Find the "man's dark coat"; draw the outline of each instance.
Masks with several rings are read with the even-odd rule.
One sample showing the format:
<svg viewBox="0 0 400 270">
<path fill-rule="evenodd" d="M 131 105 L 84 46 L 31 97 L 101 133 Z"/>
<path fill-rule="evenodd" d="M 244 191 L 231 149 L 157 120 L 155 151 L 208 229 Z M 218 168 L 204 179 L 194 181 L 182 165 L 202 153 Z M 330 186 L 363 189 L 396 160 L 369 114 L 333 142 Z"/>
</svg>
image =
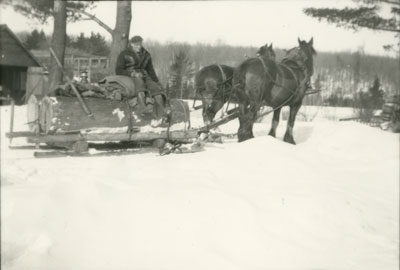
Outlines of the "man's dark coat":
<svg viewBox="0 0 400 270">
<path fill-rule="evenodd" d="M 132 71 L 141 72 L 143 75 L 148 76 L 155 82 L 159 82 L 159 80 L 154 69 L 152 62 L 151 56 L 149 52 L 143 48 L 142 48 L 140 53 L 136 53 L 130 47 L 120 53 L 117 59 L 116 68 L 116 75 L 120 75 L 131 76 Z"/>
</svg>

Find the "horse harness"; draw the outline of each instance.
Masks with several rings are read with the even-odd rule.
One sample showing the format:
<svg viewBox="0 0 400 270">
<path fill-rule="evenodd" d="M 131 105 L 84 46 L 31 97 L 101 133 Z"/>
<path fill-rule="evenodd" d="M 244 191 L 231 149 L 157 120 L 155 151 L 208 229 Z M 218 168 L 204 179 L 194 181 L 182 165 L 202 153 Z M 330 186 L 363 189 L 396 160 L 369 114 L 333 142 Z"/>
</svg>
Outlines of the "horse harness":
<svg viewBox="0 0 400 270">
<path fill-rule="evenodd" d="M 217 66 L 221 72 L 222 77 L 222 81 L 225 82 L 226 82 L 227 77 L 226 76 L 226 75 L 221 66 L 221 65 L 218 64 Z"/>
<path fill-rule="evenodd" d="M 289 97 L 288 99 L 287 99 L 281 104 L 272 110 L 271 112 L 276 110 L 286 105 L 295 95 L 298 91 L 300 84 L 299 85 L 299 80 L 292 68 L 282 62 L 277 65 L 278 69 L 280 64 L 281 65 L 287 68 L 295 79 L 297 85 L 298 85 L 294 91 L 293 91 L 287 87 L 281 84 L 278 84 L 274 78 L 273 78 L 269 72 L 265 62 L 263 58 L 260 55 L 258 58 L 261 62 L 263 66 L 265 73 L 274 84 L 274 85 L 279 87 L 284 88 L 291 91 L 292 93 Z M 297 65 L 297 62 L 293 62 L 296 63 Z"/>
<path fill-rule="evenodd" d="M 268 71 L 268 69 L 263 58 L 262 57 L 258 57 L 258 58 L 261 62 L 263 66 L 264 70 L 266 74 L 273 83 L 278 86 L 283 87 L 284 87 L 283 85 L 279 85 L 276 81 L 271 75 Z M 281 65 L 287 68 L 292 75 L 296 82 L 296 84 L 299 84 L 299 80 L 292 68 L 285 64 L 286 63 L 280 62 L 282 63 L 277 64 L 278 69 L 280 64 Z"/>
<path fill-rule="evenodd" d="M 218 88 L 222 86 L 222 91 L 216 91 L 212 98 L 213 99 L 223 98 L 221 99 L 224 100 L 226 94 L 230 94 L 231 90 L 230 91 L 231 86 L 229 82 L 232 79 L 233 75 L 229 77 L 227 77 L 227 76 L 223 69 L 221 65 L 217 64 L 216 65 L 221 73 L 222 78 L 222 82 L 217 84 L 217 86 Z M 204 85 L 196 88 L 196 93 L 198 89 L 204 89 L 206 88 Z"/>
<path fill-rule="evenodd" d="M 221 73 L 222 77 L 222 83 L 218 84 L 222 86 L 222 91 L 218 91 L 214 94 L 213 99 L 218 99 L 219 95 L 218 94 L 220 93 L 223 102 L 225 99 L 226 94 L 232 94 L 231 87 L 230 83 L 229 85 L 229 80 L 232 79 L 233 76 L 227 78 L 226 74 L 223 69 L 221 65 L 218 64 L 217 66 L 219 69 Z M 230 100 L 230 97 L 229 98 Z"/>
</svg>

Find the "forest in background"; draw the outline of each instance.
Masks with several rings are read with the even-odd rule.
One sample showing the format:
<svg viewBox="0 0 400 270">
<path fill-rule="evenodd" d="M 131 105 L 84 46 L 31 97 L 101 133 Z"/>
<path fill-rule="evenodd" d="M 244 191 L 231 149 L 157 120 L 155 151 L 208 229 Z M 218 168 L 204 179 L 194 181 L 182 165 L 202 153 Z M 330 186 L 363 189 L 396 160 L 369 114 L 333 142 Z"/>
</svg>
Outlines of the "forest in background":
<svg viewBox="0 0 400 270">
<path fill-rule="evenodd" d="M 314 61 L 315 72 L 312 79 L 314 87 L 321 90 L 320 94 L 308 97 L 305 103 L 316 104 L 325 104 L 335 106 L 352 106 L 352 99 L 361 91 L 367 91 L 373 84 L 376 78 L 379 78 L 380 86 L 386 96 L 400 93 L 400 80 L 399 76 L 400 64 L 399 59 L 380 56 L 366 55 L 361 48 L 356 52 L 318 52 Z M 223 64 L 236 66 L 248 57 L 253 57 L 258 49 L 262 44 L 255 46 L 233 46 L 221 43 L 209 44 L 198 43 L 192 44 L 177 42 L 162 43 L 151 40 L 146 40 L 144 45 L 152 55 L 155 68 L 161 81 L 166 86 L 171 97 L 194 98 L 194 74 L 204 66 L 212 64 Z M 67 46 L 92 54 L 108 56 L 110 44 L 99 33 L 91 33 L 90 37 L 79 34 L 79 36 L 68 36 L 67 41 Z M 30 33 L 26 32 L 16 33 L 28 49 L 40 49 L 47 50 L 49 46 L 48 38 L 41 32 L 35 30 Z M 92 70 L 92 83 L 107 75 L 107 70 Z M 274 48 L 278 62 L 285 53 L 282 48 Z M 293 44 L 297 45 L 295 38 Z M 315 46 L 318 51 L 318 45 Z"/>
<path fill-rule="evenodd" d="M 334 94 L 345 97 L 354 94 L 360 91 L 367 91 L 369 87 L 373 84 L 375 78 L 379 78 L 382 90 L 388 94 L 394 94 L 399 92 L 400 88 L 400 79 L 398 75 L 400 68 L 399 59 L 379 56 L 366 55 L 361 50 L 356 52 L 319 52 L 314 60 L 314 66 L 315 70 L 313 78 L 313 82 L 323 91 L 321 93 L 323 100 Z M 256 47 L 232 46 L 224 44 L 196 44 L 192 45 L 176 42 L 165 44 L 153 41 L 147 41 L 146 48 L 152 53 L 154 60 L 154 64 L 162 81 L 166 82 L 171 74 L 171 67 L 176 61 L 176 56 L 183 53 L 185 55 L 189 73 L 193 68 L 196 72 L 202 67 L 211 64 L 223 64 L 236 66 L 248 57 L 253 57 L 262 44 Z M 278 62 L 285 54 L 284 49 L 274 48 Z M 190 88 L 191 81 L 189 78 L 188 83 L 188 88 Z"/>
</svg>

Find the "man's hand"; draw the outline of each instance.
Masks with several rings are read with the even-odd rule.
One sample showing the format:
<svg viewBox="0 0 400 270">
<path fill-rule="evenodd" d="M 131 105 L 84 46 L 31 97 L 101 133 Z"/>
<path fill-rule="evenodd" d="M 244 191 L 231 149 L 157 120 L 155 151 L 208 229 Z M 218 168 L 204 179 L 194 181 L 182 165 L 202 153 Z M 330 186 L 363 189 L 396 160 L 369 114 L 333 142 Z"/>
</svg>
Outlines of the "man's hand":
<svg viewBox="0 0 400 270">
<path fill-rule="evenodd" d="M 131 73 L 131 77 L 142 78 L 143 76 L 143 74 L 139 72 L 133 71 Z"/>
</svg>

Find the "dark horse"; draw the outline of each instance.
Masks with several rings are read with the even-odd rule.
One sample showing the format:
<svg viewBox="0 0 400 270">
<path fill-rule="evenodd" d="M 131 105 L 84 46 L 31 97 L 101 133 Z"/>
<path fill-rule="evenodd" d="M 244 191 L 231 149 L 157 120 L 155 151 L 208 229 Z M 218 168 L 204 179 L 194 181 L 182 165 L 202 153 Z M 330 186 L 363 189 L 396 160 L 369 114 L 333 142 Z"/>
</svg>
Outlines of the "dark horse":
<svg viewBox="0 0 400 270">
<path fill-rule="evenodd" d="M 231 99 L 232 91 L 232 81 L 234 70 L 234 68 L 226 65 L 215 65 L 210 65 L 203 68 L 196 74 L 195 83 L 196 91 L 201 97 L 203 109 L 202 114 L 204 123 L 208 124 L 212 122 L 216 114 L 227 101 Z M 267 44 L 259 49 L 258 54 L 262 55 L 268 58 L 275 59 L 275 54 L 272 48 L 272 43 L 269 47 Z"/>
<path fill-rule="evenodd" d="M 257 117 L 257 113 L 262 105 L 273 107 L 274 111 L 273 119 L 271 129 L 268 135 L 275 136 L 277 126 L 278 126 L 281 108 L 284 106 L 290 106 L 290 114 L 284 139 L 285 142 L 295 144 L 293 137 L 293 129 L 296 116 L 302 104 L 303 99 L 311 77 L 313 73 L 313 57 L 316 53 L 313 47 L 313 38 L 308 42 L 298 39 L 299 46 L 288 51 L 282 61 L 278 63 L 266 57 L 262 56 L 245 60 L 235 71 L 233 81 L 236 96 L 239 101 L 239 120 L 240 124 L 238 132 L 238 140 L 241 142 L 254 137 L 253 132 L 253 125 Z"/>
<path fill-rule="evenodd" d="M 213 121 L 216 114 L 229 99 L 231 95 L 232 89 L 232 80 L 233 76 L 234 68 L 226 65 L 221 65 L 213 64 L 215 65 L 210 65 L 203 68 L 196 74 L 195 79 L 195 87 L 197 92 L 200 96 L 202 101 L 202 114 L 204 123 L 208 124 Z"/>
</svg>

